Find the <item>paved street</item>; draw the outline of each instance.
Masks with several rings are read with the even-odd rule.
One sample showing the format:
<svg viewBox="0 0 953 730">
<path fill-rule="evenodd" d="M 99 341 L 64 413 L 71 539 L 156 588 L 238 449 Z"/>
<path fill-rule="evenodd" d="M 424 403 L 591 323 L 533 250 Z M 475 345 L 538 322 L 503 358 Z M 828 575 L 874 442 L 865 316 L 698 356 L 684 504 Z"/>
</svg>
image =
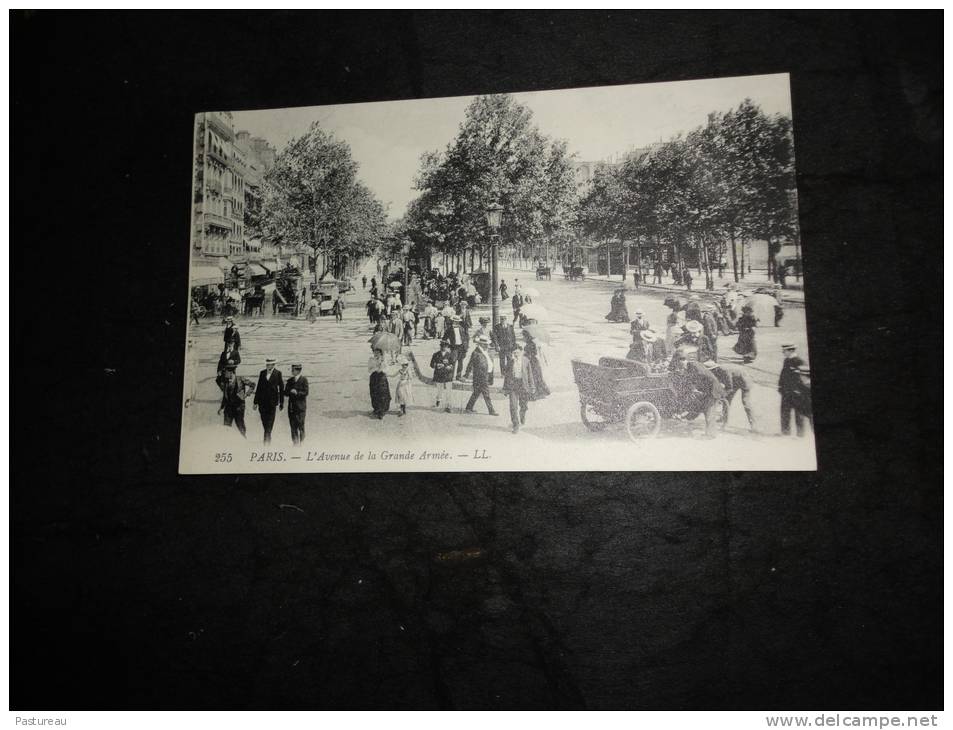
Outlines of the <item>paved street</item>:
<svg viewBox="0 0 953 730">
<path fill-rule="evenodd" d="M 760 358 L 749 368 L 758 384 L 754 394 L 756 416 L 764 435 L 751 439 L 739 396 L 734 401 L 726 431 L 713 441 L 702 440 L 703 418 L 694 424 L 667 424 L 657 439 L 633 445 L 621 424 L 600 433 L 589 433 L 580 420 L 578 395 L 569 363 L 574 357 L 594 363 L 602 355 L 626 356 L 629 340 L 628 325 L 606 322 L 612 288 L 601 282 L 536 281 L 524 272 L 500 269 L 512 292 L 517 280 L 540 291 L 538 301 L 547 309 L 552 344 L 544 349 L 546 379 L 554 393 L 545 400 L 531 403 L 525 428 L 512 435 L 505 396 L 493 389 L 498 418 L 486 415 L 481 401 L 474 416 L 461 410 L 469 394 L 466 384 L 457 384 L 453 414 L 433 409 L 433 387 L 418 381 L 406 417 L 398 417 L 396 403 L 382 422 L 371 416 L 368 389 L 369 326 L 365 314 L 366 293 L 359 290 L 348 295 L 343 323 L 328 315 L 314 323 L 288 316 L 239 319 L 243 358 L 238 373 L 255 380 L 266 356 L 274 356 L 286 378 L 293 358 L 302 360 L 311 387 L 304 448 L 292 450 L 287 415 L 279 412 L 270 449 L 261 446 L 261 424 L 250 397 L 246 408 L 247 442 L 233 429 L 225 429 L 217 410 L 220 396 L 213 373 L 221 347 L 221 324 L 213 319 L 191 329 L 198 355 L 198 400 L 185 412 L 183 465 L 208 466 L 225 471 L 243 471 L 266 451 L 283 452 L 282 461 L 267 467 L 290 471 L 357 471 L 375 468 L 366 461 L 354 460 L 357 451 L 374 452 L 387 459 L 386 470 L 406 470 L 621 469 L 794 469 L 814 466 L 813 439 L 783 439 L 777 436 L 779 399 L 776 390 L 781 341 L 791 339 L 804 350 L 804 312 L 789 308 L 781 328 L 767 327 L 758 331 Z M 662 324 L 667 313 L 660 294 L 629 294 L 629 314 L 642 307 L 652 324 Z M 429 359 L 436 347 L 434 341 L 416 340 L 412 350 L 424 376 L 430 378 Z M 719 350 L 728 362 L 738 360 L 730 350 L 733 338 L 720 338 Z M 313 462 L 322 452 L 352 455 L 350 460 Z M 231 450 L 232 462 L 215 465 L 215 454 Z M 388 458 L 381 451 L 402 454 L 410 448 L 415 459 Z M 440 454 L 437 459 L 419 459 L 424 448 Z"/>
</svg>

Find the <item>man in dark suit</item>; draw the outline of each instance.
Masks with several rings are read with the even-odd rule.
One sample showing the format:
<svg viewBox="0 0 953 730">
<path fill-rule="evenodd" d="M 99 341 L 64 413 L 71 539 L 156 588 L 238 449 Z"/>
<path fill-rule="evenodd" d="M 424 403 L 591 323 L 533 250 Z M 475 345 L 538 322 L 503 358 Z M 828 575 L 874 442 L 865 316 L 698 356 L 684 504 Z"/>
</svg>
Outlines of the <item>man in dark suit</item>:
<svg viewBox="0 0 953 730">
<path fill-rule="evenodd" d="M 680 407 L 686 410 L 681 416 L 691 419 L 703 412 L 706 422 L 706 438 L 714 438 L 717 424 L 717 409 L 721 400 L 724 396 L 724 387 L 715 375 L 695 360 L 690 360 L 681 348 L 673 357 L 674 372 L 676 379 L 676 387 L 681 403 Z"/>
<path fill-rule="evenodd" d="M 468 379 L 472 375 L 472 391 L 471 396 L 464 410 L 469 413 L 474 413 L 474 406 L 478 396 L 482 396 L 487 407 L 489 415 L 494 416 L 499 414 L 494 410 L 489 393 L 489 386 L 493 381 L 493 366 L 487 349 L 489 345 L 489 338 L 482 335 L 475 339 L 476 346 L 468 362 L 464 376 Z"/>
<path fill-rule="evenodd" d="M 804 410 L 801 406 L 804 401 L 802 381 L 798 370 L 804 366 L 804 362 L 798 355 L 794 344 L 783 344 L 782 348 L 784 359 L 779 377 L 778 388 L 781 397 L 780 414 L 782 435 L 790 435 L 791 429 L 790 420 L 793 411 L 797 437 L 804 437 Z"/>
<path fill-rule="evenodd" d="M 270 443 L 276 412 L 276 408 L 283 411 L 284 401 L 284 383 L 281 372 L 275 368 L 275 359 L 269 357 L 266 361 L 266 368 L 260 372 L 257 386 L 255 392 L 253 408 L 259 411 L 264 431 L 264 443 Z"/>
<path fill-rule="evenodd" d="M 516 339 L 513 325 L 507 322 L 507 316 L 501 313 L 499 316 L 499 322 L 493 329 L 493 343 L 499 356 L 501 372 L 507 372 L 508 368 L 513 352 L 516 348 Z"/>
<path fill-rule="evenodd" d="M 444 337 L 450 344 L 457 366 L 456 378 L 460 379 L 463 373 L 464 363 L 468 347 L 469 334 L 459 315 L 455 314 L 450 317 L 445 330 Z"/>
<path fill-rule="evenodd" d="M 234 351 L 239 351 L 241 347 L 241 338 L 232 316 L 226 316 L 226 326 L 223 332 L 223 338 L 225 347 L 227 350 L 228 345 L 232 343 Z"/>
<path fill-rule="evenodd" d="M 224 425 L 229 428 L 233 422 L 243 437 L 247 434 L 244 420 L 245 406 L 245 400 L 252 385 L 244 378 L 236 374 L 236 365 L 229 363 L 225 369 L 225 380 L 223 386 L 223 397 L 218 413 L 222 414 L 224 410 Z"/>
<path fill-rule="evenodd" d="M 293 444 L 300 445 L 305 435 L 305 420 L 307 408 L 307 398 L 309 390 L 309 386 L 307 378 L 301 375 L 302 366 L 299 362 L 291 365 L 292 375 L 285 385 L 284 394 L 288 401 L 288 414 Z"/>
</svg>

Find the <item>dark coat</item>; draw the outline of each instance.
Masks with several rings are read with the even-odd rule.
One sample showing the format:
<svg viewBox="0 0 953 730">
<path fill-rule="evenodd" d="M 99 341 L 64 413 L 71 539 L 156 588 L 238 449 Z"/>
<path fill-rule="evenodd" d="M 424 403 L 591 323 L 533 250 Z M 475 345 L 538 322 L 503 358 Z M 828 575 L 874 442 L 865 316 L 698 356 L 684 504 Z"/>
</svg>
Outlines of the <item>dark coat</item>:
<svg viewBox="0 0 953 730">
<path fill-rule="evenodd" d="M 241 347 L 241 338 L 236 326 L 225 327 L 223 335 L 223 340 L 226 345 L 230 342 L 234 342 L 234 349 L 236 350 Z"/>
<path fill-rule="evenodd" d="M 226 382 L 223 383 L 223 396 L 221 404 L 222 408 L 229 411 L 244 411 L 245 405 L 245 399 L 252 388 L 251 383 L 241 376 L 236 375 L 234 381 L 230 383 Z"/>
<path fill-rule="evenodd" d="M 465 377 L 469 377 L 472 373 L 474 389 L 485 387 L 493 384 L 493 372 L 489 370 L 488 356 L 483 353 L 478 347 L 472 354 L 468 362 L 464 375 Z"/>
<path fill-rule="evenodd" d="M 687 364 L 687 371 L 691 378 L 691 382 L 695 390 L 699 391 L 705 400 L 712 399 L 717 400 L 724 397 L 725 392 L 722 384 L 715 375 L 699 363 L 690 361 Z"/>
<path fill-rule="evenodd" d="M 779 377 L 778 386 L 779 393 L 784 397 L 796 397 L 802 388 L 802 384 L 800 376 L 797 371 L 798 367 L 803 366 L 803 360 L 799 357 L 795 356 L 784 360 L 782 366 Z"/>
<path fill-rule="evenodd" d="M 758 321 L 756 317 L 751 314 L 746 313 L 739 317 L 736 326 L 739 332 L 739 336 L 737 341 L 733 348 L 736 353 L 744 357 L 753 358 L 757 356 L 757 348 L 755 338 L 755 330 Z"/>
<path fill-rule="evenodd" d="M 370 373 L 369 386 L 372 409 L 376 412 L 386 412 L 390 407 L 391 398 L 388 378 L 384 372 L 380 371 Z"/>
<path fill-rule="evenodd" d="M 307 378 L 303 376 L 299 376 L 296 382 L 293 377 L 288 378 L 284 390 L 284 394 L 288 401 L 288 407 L 289 413 L 302 413 L 307 411 L 307 398 L 309 391 L 309 384 Z M 289 392 L 293 389 L 297 390 L 296 395 Z"/>
<path fill-rule="evenodd" d="M 492 333 L 493 343 L 499 352 L 511 352 L 515 349 L 516 343 L 516 339 L 513 325 L 507 324 L 508 325 L 497 324 Z"/>
<path fill-rule="evenodd" d="M 284 383 L 282 373 L 276 368 L 274 368 L 269 378 L 266 368 L 260 371 L 258 382 L 255 392 L 254 404 L 259 406 L 261 410 L 273 410 L 278 407 L 283 408 L 284 404 L 284 391 L 283 387 Z"/>
<path fill-rule="evenodd" d="M 447 382 L 451 382 L 453 378 L 456 361 L 455 353 L 450 349 L 445 355 L 442 351 L 435 352 L 431 359 L 430 366 L 434 372 L 433 381 L 436 383 Z"/>
<path fill-rule="evenodd" d="M 227 364 L 232 364 L 237 365 L 241 363 L 241 357 L 238 351 L 234 350 L 230 352 L 222 351 L 216 370 L 219 373 L 225 370 Z"/>
<path fill-rule="evenodd" d="M 453 323 L 448 321 L 445 330 L 443 339 L 449 340 L 452 348 L 459 347 L 464 351 L 468 349 L 469 335 L 468 329 L 461 322 L 457 325 L 459 332 L 461 341 L 457 342 L 453 335 Z"/>
</svg>

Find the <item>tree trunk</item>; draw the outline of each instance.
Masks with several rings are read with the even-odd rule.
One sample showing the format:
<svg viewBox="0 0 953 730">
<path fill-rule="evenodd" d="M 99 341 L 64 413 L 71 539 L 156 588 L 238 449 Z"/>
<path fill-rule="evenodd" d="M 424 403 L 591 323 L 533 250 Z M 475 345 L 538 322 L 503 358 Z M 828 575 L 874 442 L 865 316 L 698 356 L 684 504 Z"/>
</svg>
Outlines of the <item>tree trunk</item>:
<svg viewBox="0 0 953 730">
<path fill-rule="evenodd" d="M 741 279 L 745 279 L 745 258 L 746 238 L 743 237 L 741 240 Z"/>
<path fill-rule="evenodd" d="M 732 261 L 733 277 L 736 284 L 739 281 L 738 270 L 738 262 L 737 251 L 734 232 L 730 232 L 730 240 Z"/>
</svg>

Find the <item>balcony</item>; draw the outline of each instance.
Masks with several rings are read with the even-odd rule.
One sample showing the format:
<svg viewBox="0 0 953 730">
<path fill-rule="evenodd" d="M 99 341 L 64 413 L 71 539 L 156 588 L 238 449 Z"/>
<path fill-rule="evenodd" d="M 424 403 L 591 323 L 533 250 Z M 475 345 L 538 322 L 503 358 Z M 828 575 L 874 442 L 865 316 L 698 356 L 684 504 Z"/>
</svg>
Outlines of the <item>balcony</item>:
<svg viewBox="0 0 953 730">
<path fill-rule="evenodd" d="M 230 232 L 232 229 L 232 222 L 226 217 L 215 213 L 205 212 L 204 215 L 206 225 L 216 227 Z"/>
<path fill-rule="evenodd" d="M 233 124 L 229 113 L 217 112 L 210 112 L 205 115 L 206 120 L 209 125 L 215 132 L 223 137 L 227 141 L 231 141 L 234 135 Z"/>
</svg>

